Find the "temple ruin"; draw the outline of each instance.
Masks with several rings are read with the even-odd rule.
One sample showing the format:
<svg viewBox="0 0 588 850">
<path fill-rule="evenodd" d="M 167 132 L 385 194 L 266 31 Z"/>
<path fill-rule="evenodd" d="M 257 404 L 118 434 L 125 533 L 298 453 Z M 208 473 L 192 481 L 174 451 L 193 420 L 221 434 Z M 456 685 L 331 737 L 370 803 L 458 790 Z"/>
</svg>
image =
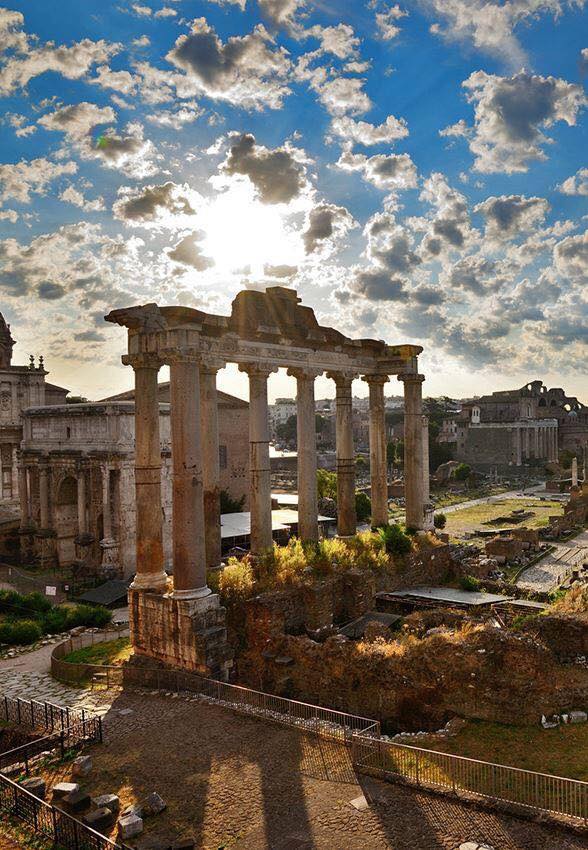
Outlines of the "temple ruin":
<svg viewBox="0 0 588 850">
<path fill-rule="evenodd" d="M 151 304 L 112 311 L 105 320 L 128 328 L 128 351 L 122 362 L 133 367 L 135 380 L 135 459 L 137 572 L 130 591 L 131 630 L 135 653 L 175 666 L 222 674 L 231 664 L 220 600 L 207 586 L 205 549 L 220 549 L 220 522 L 218 505 L 205 507 L 205 493 L 218 492 L 218 415 L 216 399 L 216 375 L 229 361 L 249 377 L 249 431 L 251 550 L 255 556 L 272 546 L 271 503 L 267 382 L 271 373 L 284 366 L 297 383 L 299 535 L 303 541 L 318 541 L 314 379 L 323 372 L 336 383 L 337 531 L 342 537 L 356 534 L 355 495 L 355 461 L 352 430 L 351 387 L 354 378 L 362 377 L 369 386 L 372 525 L 386 524 L 388 520 L 384 399 L 384 385 L 393 374 L 404 384 L 406 428 L 405 439 L 406 523 L 419 531 L 431 527 L 432 513 L 428 503 L 428 472 L 424 464 L 426 434 L 422 411 L 422 376 L 418 370 L 419 345 L 390 346 L 379 340 L 348 338 L 336 330 L 319 325 L 312 309 L 301 305 L 296 291 L 276 286 L 263 292 L 241 291 L 233 301 L 231 316 L 221 316 L 182 306 L 161 307 Z M 171 413 L 173 591 L 169 591 L 162 544 L 161 461 L 157 391 L 160 366 L 169 365 Z"/>
</svg>

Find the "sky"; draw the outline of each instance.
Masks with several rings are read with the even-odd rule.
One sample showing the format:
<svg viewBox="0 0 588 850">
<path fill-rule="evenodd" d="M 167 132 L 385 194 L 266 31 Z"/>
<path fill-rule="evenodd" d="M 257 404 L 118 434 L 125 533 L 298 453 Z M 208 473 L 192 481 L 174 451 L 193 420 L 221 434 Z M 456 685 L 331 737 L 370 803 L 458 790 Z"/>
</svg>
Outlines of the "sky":
<svg viewBox="0 0 588 850">
<path fill-rule="evenodd" d="M 125 331 L 103 322 L 110 309 L 143 303 L 182 304 L 226 315 L 238 290 L 279 285 L 295 288 L 320 321 L 352 336 L 423 345 L 419 368 L 426 376 L 424 395 L 470 396 L 519 386 L 538 378 L 588 402 L 587 338 L 588 214 L 587 122 L 588 26 L 585 0 L 315 0 L 58 0 L 24 0 L 0 9 L 0 308 L 16 337 L 15 362 L 43 353 L 51 381 L 93 399 L 129 388 L 133 373 L 119 361 L 126 348 Z M 220 388 L 246 398 L 246 377 L 231 366 L 219 375 Z M 294 393 L 294 381 L 280 372 L 270 378 L 270 398 Z M 317 379 L 317 396 L 334 395 L 332 381 Z M 392 381 L 386 394 L 399 394 L 402 386 Z"/>
</svg>

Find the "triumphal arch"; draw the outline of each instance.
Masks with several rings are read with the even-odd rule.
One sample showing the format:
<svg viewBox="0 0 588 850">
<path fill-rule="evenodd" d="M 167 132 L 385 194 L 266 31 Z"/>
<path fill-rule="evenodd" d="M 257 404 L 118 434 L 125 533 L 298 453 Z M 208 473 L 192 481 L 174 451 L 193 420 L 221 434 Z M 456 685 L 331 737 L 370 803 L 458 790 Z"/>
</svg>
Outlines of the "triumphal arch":
<svg viewBox="0 0 588 850">
<path fill-rule="evenodd" d="M 318 540 L 314 379 L 325 372 L 336 387 L 337 527 L 340 536 L 355 534 L 355 464 L 352 423 L 352 380 L 359 377 L 368 383 L 372 524 L 378 526 L 388 522 L 384 385 L 394 374 L 403 383 L 405 403 L 405 489 L 407 525 L 420 529 L 429 528 L 427 441 L 422 412 L 422 376 L 418 370 L 419 345 L 393 345 L 370 339 L 352 339 L 331 328 L 319 325 L 312 309 L 302 305 L 295 290 L 274 286 L 263 292 L 243 290 L 234 299 L 230 316 L 215 315 L 187 307 L 150 304 L 111 311 L 106 320 L 128 328 L 128 351 L 122 362 L 133 367 L 135 378 L 135 463 L 137 572 L 130 591 L 131 632 L 135 653 L 178 667 L 223 674 L 231 664 L 222 607 L 207 585 L 206 565 L 220 560 L 219 456 L 216 375 L 228 362 L 236 363 L 250 381 L 249 429 L 251 550 L 255 555 L 272 546 L 271 494 L 267 386 L 269 374 L 284 366 L 297 382 L 299 536 L 305 541 Z M 162 542 L 161 463 L 157 385 L 159 368 L 169 364 L 171 389 L 171 441 L 173 476 L 173 590 L 165 572 Z"/>
</svg>

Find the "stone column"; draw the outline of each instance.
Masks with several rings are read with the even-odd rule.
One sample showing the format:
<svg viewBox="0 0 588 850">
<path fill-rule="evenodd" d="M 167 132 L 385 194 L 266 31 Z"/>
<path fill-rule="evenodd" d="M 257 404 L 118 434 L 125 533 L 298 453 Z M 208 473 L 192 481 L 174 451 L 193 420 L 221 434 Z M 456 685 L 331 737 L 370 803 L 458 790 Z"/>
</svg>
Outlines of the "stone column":
<svg viewBox="0 0 588 850">
<path fill-rule="evenodd" d="M 404 473 L 406 516 L 406 525 L 422 531 L 425 527 L 424 506 L 423 476 L 422 399 L 422 384 L 425 379 L 423 375 L 412 373 L 399 374 L 398 379 L 404 383 Z"/>
<path fill-rule="evenodd" d="M 198 362 L 177 357 L 170 364 L 172 457 L 173 471 L 173 513 L 172 517 L 174 584 L 173 597 L 179 599 L 192 599 L 208 596 L 211 592 L 206 583 L 206 561 L 201 439 L 200 390 L 200 368 Z"/>
<path fill-rule="evenodd" d="M 201 364 L 200 373 L 201 454 L 202 462 L 206 561 L 208 567 L 218 568 L 221 563 L 221 522 L 220 499 L 220 475 L 218 405 L 216 379 L 217 371 L 225 366 L 224 362 L 216 361 L 206 361 Z"/>
<path fill-rule="evenodd" d="M 426 415 L 422 415 L 422 434 L 423 446 L 422 450 L 423 456 L 423 496 L 424 504 L 428 506 L 430 499 L 430 481 L 429 458 L 429 417 Z"/>
<path fill-rule="evenodd" d="M 88 529 L 87 525 L 86 502 L 86 483 L 85 468 L 83 464 L 79 464 L 77 468 L 77 502 L 78 524 L 78 535 L 81 537 L 86 534 Z"/>
<path fill-rule="evenodd" d="M 535 459 L 538 459 L 540 457 L 539 450 L 539 426 L 535 424 L 534 429 L 534 451 Z"/>
<path fill-rule="evenodd" d="M 521 428 L 517 427 L 515 429 L 515 443 L 516 461 L 516 465 L 521 467 L 522 459 L 521 432 Z"/>
<path fill-rule="evenodd" d="M 154 355 L 140 355 L 135 358 L 129 358 L 129 363 L 133 366 L 135 375 L 135 476 L 136 498 L 136 574 L 132 585 L 133 589 L 158 591 L 166 589 L 167 577 L 163 567 L 164 563 L 162 536 L 161 471 L 161 455 L 159 419 L 158 387 L 157 382 L 160 363 Z"/>
<path fill-rule="evenodd" d="M 103 534 L 103 538 L 100 542 L 102 553 L 101 565 L 103 572 L 113 574 L 117 573 L 120 568 L 118 546 L 118 541 L 113 537 L 112 510 L 111 471 L 110 463 L 101 464 L 102 496 Z"/>
<path fill-rule="evenodd" d="M 371 508 L 371 521 L 372 527 L 380 527 L 388 524 L 388 497 L 385 412 L 384 385 L 390 379 L 385 375 L 367 375 L 363 379 L 369 386 L 369 436 L 370 458 Z"/>
<path fill-rule="evenodd" d="M 19 485 L 20 520 L 20 530 L 29 530 L 31 525 L 31 521 L 28 484 L 27 469 L 24 463 L 20 462 L 18 467 Z"/>
<path fill-rule="evenodd" d="M 287 374 L 297 379 L 297 478 L 298 500 L 298 536 L 305 542 L 317 542 L 319 537 L 318 530 L 317 462 L 316 443 L 316 421 L 314 387 L 314 380 L 320 371 L 301 369 L 289 369 Z"/>
<path fill-rule="evenodd" d="M 49 472 L 48 462 L 44 460 L 39 463 L 38 469 L 39 477 L 40 520 L 40 530 L 45 531 L 50 530 L 49 482 L 48 480 Z"/>
<path fill-rule="evenodd" d="M 252 554 L 258 555 L 273 546 L 271 503 L 271 477 L 269 453 L 269 432 L 267 380 L 273 369 L 251 364 L 241 364 L 239 370 L 248 373 L 250 390 L 249 411 L 250 473 L 250 512 L 251 522 L 250 547 Z"/>
<path fill-rule="evenodd" d="M 355 457 L 353 441 L 352 398 L 352 381 L 356 374 L 346 372 L 329 372 L 327 376 L 334 380 L 336 385 L 336 443 L 337 465 L 337 526 L 338 534 L 342 537 L 356 535 L 355 485 Z"/>
</svg>

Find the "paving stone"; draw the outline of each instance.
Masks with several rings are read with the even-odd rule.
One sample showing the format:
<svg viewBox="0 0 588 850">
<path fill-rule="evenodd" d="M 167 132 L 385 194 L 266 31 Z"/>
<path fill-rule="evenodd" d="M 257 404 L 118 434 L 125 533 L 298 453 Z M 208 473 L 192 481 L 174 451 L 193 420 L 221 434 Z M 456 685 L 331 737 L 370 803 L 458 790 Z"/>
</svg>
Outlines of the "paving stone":
<svg viewBox="0 0 588 850">
<path fill-rule="evenodd" d="M 196 846 L 195 838 L 185 838 L 174 841 L 171 846 L 171 850 L 193 850 Z"/>
<path fill-rule="evenodd" d="M 105 794 L 92 798 L 93 804 L 98 808 L 106 808 L 115 813 L 119 812 L 120 806 L 120 800 L 118 796 L 114 794 Z"/>
<path fill-rule="evenodd" d="M 78 790 L 65 795 L 61 800 L 61 804 L 71 813 L 78 813 L 87 810 L 91 805 L 91 800 L 90 796 L 86 791 Z"/>
<path fill-rule="evenodd" d="M 369 807 L 368 802 L 363 794 L 350 801 L 350 803 L 353 807 L 359 811 L 366 811 Z"/>
<path fill-rule="evenodd" d="M 140 834 L 143 829 L 143 821 L 138 815 L 132 814 L 119 817 L 118 826 L 119 837 L 124 840 L 132 838 Z"/>
<path fill-rule="evenodd" d="M 78 783 L 62 782 L 55 785 L 52 789 L 52 793 L 53 799 L 60 799 L 73 792 L 79 791 L 80 787 Z"/>
<path fill-rule="evenodd" d="M 74 776 L 85 777 L 92 771 L 92 758 L 89 756 L 80 756 L 75 759 L 72 764 L 72 773 Z"/>
<path fill-rule="evenodd" d="M 45 801 L 46 791 L 46 785 L 45 780 L 41 777 L 28 777 L 19 784 L 35 796 Z"/>
<path fill-rule="evenodd" d="M 87 825 L 99 832 L 103 832 L 109 829 L 114 818 L 114 814 L 110 809 L 103 807 L 104 808 L 99 808 L 83 817 L 83 822 Z"/>
</svg>

